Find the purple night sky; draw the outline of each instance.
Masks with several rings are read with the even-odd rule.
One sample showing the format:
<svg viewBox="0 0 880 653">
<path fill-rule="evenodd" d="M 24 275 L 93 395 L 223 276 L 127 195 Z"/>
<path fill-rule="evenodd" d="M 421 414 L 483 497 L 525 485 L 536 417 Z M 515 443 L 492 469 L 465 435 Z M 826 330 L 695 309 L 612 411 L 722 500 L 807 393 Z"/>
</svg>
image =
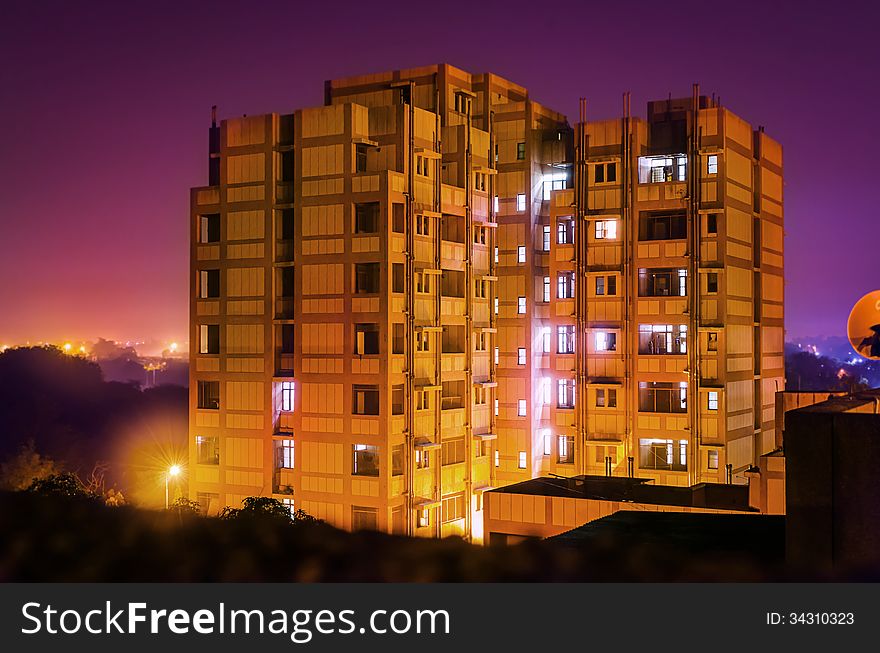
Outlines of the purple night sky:
<svg viewBox="0 0 880 653">
<path fill-rule="evenodd" d="M 217 103 L 221 117 L 291 110 L 322 104 L 324 79 L 447 61 L 472 72 L 494 71 L 528 88 L 533 98 L 576 119 L 578 97 L 586 96 L 592 119 L 618 116 L 622 91 L 632 90 L 634 112 L 644 116 L 646 100 L 689 95 L 692 82 L 783 143 L 785 149 L 786 199 L 786 323 L 789 336 L 844 335 L 848 310 L 863 293 L 880 287 L 876 247 L 875 150 L 880 142 L 877 27 L 880 10 L 874 3 L 754 2 L 557 2 L 528 4 L 448 1 L 427 9 L 427 5 L 373 1 L 345 7 L 343 2 L 316 2 L 301 10 L 296 2 L 6 2 L 0 10 L 0 115 L 4 129 L 0 159 L 0 342 L 72 339 L 187 339 L 188 188 L 206 183 L 210 106 Z"/>
</svg>

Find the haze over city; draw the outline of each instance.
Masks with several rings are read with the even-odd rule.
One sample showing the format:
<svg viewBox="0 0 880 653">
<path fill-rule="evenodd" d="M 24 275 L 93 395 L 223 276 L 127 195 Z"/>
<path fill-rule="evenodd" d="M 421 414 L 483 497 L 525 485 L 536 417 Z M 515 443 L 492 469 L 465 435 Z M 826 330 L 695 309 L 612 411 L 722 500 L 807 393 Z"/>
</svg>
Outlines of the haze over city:
<svg viewBox="0 0 880 653">
<path fill-rule="evenodd" d="M 745 3 L 714 20 L 701 2 L 642 7 L 636 21 L 626 8 L 591 4 L 567 12 L 534 11 L 533 29 L 560 35 L 552 47 L 532 41 L 517 17 L 494 3 L 465 4 L 440 14 L 425 9 L 423 30 L 400 32 L 383 16 L 394 7 L 360 3 L 344 13 L 329 5 L 266 4 L 245 9 L 237 3 L 217 2 L 209 13 L 196 6 L 161 1 L 148 7 L 47 2 L 6 6 L 0 26 L 3 84 L 0 95 L 8 128 L 0 160 L 4 189 L 0 218 L 3 228 L 0 341 L 12 343 L 93 339 L 187 341 L 188 188 L 205 184 L 207 139 L 211 105 L 219 105 L 221 117 L 319 105 L 324 79 L 444 61 L 477 71 L 491 70 L 529 88 L 532 97 L 576 120 L 578 95 L 586 96 L 591 119 L 619 115 L 621 92 L 632 90 L 634 111 L 641 115 L 649 98 L 688 96 L 693 82 L 784 143 L 786 175 L 786 325 L 789 337 L 843 335 L 850 306 L 876 285 L 872 242 L 863 236 L 875 210 L 868 193 L 840 192 L 840 188 L 867 188 L 872 182 L 876 121 L 859 120 L 859 112 L 878 104 L 877 85 L 850 86 L 852 70 L 879 55 L 869 8 L 828 16 L 815 2 Z M 718 48 L 694 52 L 686 34 L 716 24 Z M 333 32 L 301 30 L 295 39 L 283 34 L 294 21 L 324 23 L 333 18 Z M 488 34 L 479 18 L 492 15 L 492 28 Z M 589 33 L 571 33 L 575 24 L 590 25 Z M 628 24 L 625 42 L 614 25 Z M 446 38 L 454 32 L 456 45 L 451 51 Z M 235 38 L 235 50 L 218 45 Z M 407 5 L 418 21 L 422 9 Z"/>
</svg>

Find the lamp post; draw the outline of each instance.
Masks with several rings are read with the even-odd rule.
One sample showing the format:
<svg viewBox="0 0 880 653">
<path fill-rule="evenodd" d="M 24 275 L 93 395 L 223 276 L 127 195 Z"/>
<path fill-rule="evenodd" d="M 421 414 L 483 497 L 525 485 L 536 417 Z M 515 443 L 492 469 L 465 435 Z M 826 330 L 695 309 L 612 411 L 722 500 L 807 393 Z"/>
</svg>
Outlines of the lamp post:
<svg viewBox="0 0 880 653">
<path fill-rule="evenodd" d="M 167 510 L 169 507 L 169 483 L 171 478 L 176 477 L 180 474 L 181 470 L 179 465 L 173 464 L 175 465 L 170 466 L 165 476 L 165 509 Z"/>
</svg>

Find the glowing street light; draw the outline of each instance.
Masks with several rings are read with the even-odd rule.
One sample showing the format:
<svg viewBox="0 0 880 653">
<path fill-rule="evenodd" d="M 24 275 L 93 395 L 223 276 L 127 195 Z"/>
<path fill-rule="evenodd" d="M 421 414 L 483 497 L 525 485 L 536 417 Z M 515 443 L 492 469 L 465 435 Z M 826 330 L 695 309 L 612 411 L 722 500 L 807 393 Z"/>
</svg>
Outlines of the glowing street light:
<svg viewBox="0 0 880 653">
<path fill-rule="evenodd" d="M 69 343 L 65 343 L 63 346 L 65 353 L 69 353 L 71 351 L 72 347 L 73 346 Z"/>
<path fill-rule="evenodd" d="M 166 511 L 169 507 L 169 482 L 171 478 L 175 478 L 180 475 L 181 471 L 180 465 L 174 464 L 169 467 L 165 476 L 165 505 Z"/>
</svg>

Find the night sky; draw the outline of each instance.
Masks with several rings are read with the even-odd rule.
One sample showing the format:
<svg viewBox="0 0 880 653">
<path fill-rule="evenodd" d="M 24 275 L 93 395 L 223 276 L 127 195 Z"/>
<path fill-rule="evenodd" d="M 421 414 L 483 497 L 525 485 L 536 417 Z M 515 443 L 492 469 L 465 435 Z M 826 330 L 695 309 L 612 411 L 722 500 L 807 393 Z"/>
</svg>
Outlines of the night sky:
<svg viewBox="0 0 880 653">
<path fill-rule="evenodd" d="M 0 227 L 0 343 L 70 339 L 187 339 L 188 188 L 207 183 L 207 132 L 212 104 L 218 105 L 221 117 L 291 110 L 322 104 L 324 79 L 444 62 L 475 72 L 493 71 L 528 88 L 533 98 L 576 119 L 578 97 L 588 97 L 590 119 L 619 116 L 622 91 L 632 90 L 634 112 L 644 116 L 646 100 L 689 95 L 692 82 L 699 82 L 704 94 L 718 93 L 725 105 L 784 144 L 786 185 L 786 323 L 789 337 L 845 334 L 847 312 L 860 295 L 880 287 L 876 241 L 880 87 L 877 82 L 879 9 L 873 3 L 753 2 L 479 2 L 401 3 L 364 1 L 347 8 L 342 2 L 252 2 L 4 2 L 0 11 Z"/>
</svg>

